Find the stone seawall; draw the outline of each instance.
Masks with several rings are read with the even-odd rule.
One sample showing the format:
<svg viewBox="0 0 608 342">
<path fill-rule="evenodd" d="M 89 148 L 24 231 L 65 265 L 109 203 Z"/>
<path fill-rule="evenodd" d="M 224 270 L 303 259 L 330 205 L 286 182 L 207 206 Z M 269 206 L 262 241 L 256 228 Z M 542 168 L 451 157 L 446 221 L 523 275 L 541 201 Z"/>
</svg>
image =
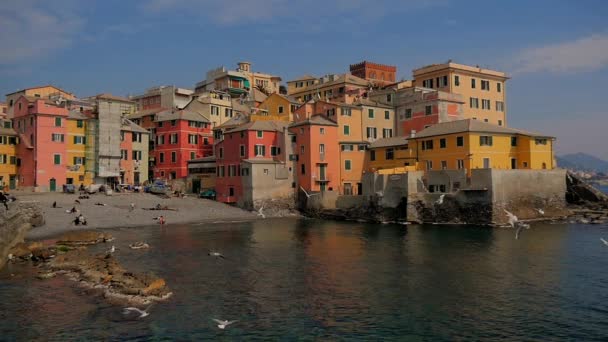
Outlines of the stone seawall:
<svg viewBox="0 0 608 342">
<path fill-rule="evenodd" d="M 3 206 L 0 210 L 0 270 L 5 266 L 10 249 L 17 244 L 24 241 L 24 237 L 29 229 L 35 226 L 40 226 L 44 224 L 44 221 L 39 204 L 35 202 L 14 202 L 9 204 L 8 212 Z"/>
</svg>

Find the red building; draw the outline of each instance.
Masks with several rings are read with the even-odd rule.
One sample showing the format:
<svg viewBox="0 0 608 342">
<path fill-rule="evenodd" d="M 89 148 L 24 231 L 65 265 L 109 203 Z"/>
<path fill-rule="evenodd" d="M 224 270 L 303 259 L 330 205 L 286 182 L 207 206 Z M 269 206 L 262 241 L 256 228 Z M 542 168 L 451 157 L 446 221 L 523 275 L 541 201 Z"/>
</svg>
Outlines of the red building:
<svg viewBox="0 0 608 342">
<path fill-rule="evenodd" d="M 205 117 L 198 113 L 187 110 L 167 110 L 157 114 L 155 119 L 156 125 L 155 133 L 156 141 L 154 153 L 155 157 L 154 178 L 169 179 L 185 178 L 188 174 L 187 161 L 190 160 L 210 156 L 213 154 L 213 138 L 210 121 Z"/>
<path fill-rule="evenodd" d="M 350 70 L 351 74 L 358 77 L 372 82 L 378 86 L 382 86 L 396 82 L 395 81 L 397 68 L 394 66 L 380 64 L 364 61 L 359 63 L 350 65 Z"/>
<path fill-rule="evenodd" d="M 287 148 L 287 122 L 279 121 L 254 121 L 224 132 L 223 139 L 215 145 L 215 152 L 217 169 L 216 188 L 217 201 L 228 203 L 238 203 L 244 207 L 251 207 L 253 201 L 261 197 L 252 192 L 268 191 L 268 187 L 285 187 L 286 182 L 290 191 L 291 181 L 290 177 L 280 178 L 273 174 L 278 168 L 269 166 L 278 163 L 285 167 Z M 259 164 L 267 164 L 266 168 L 258 168 Z"/>
</svg>

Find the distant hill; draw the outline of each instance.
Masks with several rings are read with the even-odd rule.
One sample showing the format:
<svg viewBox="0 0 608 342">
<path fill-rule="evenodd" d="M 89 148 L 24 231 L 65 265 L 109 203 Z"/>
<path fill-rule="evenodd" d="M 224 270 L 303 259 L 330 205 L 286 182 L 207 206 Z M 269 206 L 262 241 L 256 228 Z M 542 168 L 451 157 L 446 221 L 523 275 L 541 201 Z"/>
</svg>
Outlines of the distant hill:
<svg viewBox="0 0 608 342">
<path fill-rule="evenodd" d="M 603 160 L 585 153 L 579 153 L 569 154 L 556 157 L 557 164 L 559 167 L 583 171 L 595 171 L 599 172 L 608 173 L 608 161 Z"/>
</svg>

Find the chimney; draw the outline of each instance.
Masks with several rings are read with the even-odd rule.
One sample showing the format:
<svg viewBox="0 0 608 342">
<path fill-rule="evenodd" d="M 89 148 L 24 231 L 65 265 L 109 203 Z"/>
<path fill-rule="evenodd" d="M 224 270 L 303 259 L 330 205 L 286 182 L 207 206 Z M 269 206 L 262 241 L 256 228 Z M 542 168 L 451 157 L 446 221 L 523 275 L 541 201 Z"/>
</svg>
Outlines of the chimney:
<svg viewBox="0 0 608 342">
<path fill-rule="evenodd" d="M 415 138 L 416 134 L 416 130 L 411 130 L 410 133 L 410 138 Z"/>
</svg>

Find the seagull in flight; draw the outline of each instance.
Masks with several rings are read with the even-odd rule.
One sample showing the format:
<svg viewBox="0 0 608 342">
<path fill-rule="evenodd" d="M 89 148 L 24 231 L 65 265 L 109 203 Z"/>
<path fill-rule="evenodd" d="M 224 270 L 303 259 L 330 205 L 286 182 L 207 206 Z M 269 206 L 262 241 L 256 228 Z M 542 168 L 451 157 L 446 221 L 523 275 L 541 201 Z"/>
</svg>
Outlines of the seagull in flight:
<svg viewBox="0 0 608 342">
<path fill-rule="evenodd" d="M 226 259 L 225 258 L 222 254 L 218 252 L 211 251 L 207 254 L 210 256 L 220 258 Z"/>
<path fill-rule="evenodd" d="M 130 314 L 128 313 L 134 312 L 138 313 L 140 316 L 136 318 L 142 318 L 148 316 L 149 316 L 150 313 L 147 311 L 151 308 L 151 304 L 149 307 L 144 310 L 139 309 L 135 307 L 128 307 L 123 310 L 123 314 L 126 315 Z"/>
<path fill-rule="evenodd" d="M 443 204 L 444 199 L 445 195 L 446 194 L 441 194 L 439 198 L 435 203 L 439 205 Z"/>
<path fill-rule="evenodd" d="M 517 216 L 506 210 L 504 210 L 507 215 L 509 219 L 508 221 L 510 225 L 514 228 L 517 228 L 515 236 L 515 239 L 519 239 L 520 234 L 523 228 L 524 229 L 529 229 L 530 225 L 519 221 L 517 217 Z"/>
<path fill-rule="evenodd" d="M 518 217 L 513 214 L 505 209 L 504 210 L 505 212 L 508 217 L 508 222 L 514 229 L 516 224 L 518 221 Z"/>
<path fill-rule="evenodd" d="M 257 215 L 260 216 L 265 219 L 266 217 L 264 213 L 262 211 L 264 206 L 263 205 L 259 208 L 258 213 Z"/>
<path fill-rule="evenodd" d="M 309 194 L 301 185 L 300 187 L 302 191 L 303 191 L 307 198 L 310 198 L 312 196 L 320 194 L 321 193 L 315 193 Z"/>
<path fill-rule="evenodd" d="M 218 322 L 218 328 L 223 329 L 224 329 L 229 325 L 234 323 L 238 321 L 237 320 L 233 321 L 223 320 L 213 319 L 217 324 Z"/>
<path fill-rule="evenodd" d="M 604 240 L 606 239 L 601 238 L 600 239 L 604 244 L 604 245 L 608 246 L 608 241 Z"/>
</svg>

